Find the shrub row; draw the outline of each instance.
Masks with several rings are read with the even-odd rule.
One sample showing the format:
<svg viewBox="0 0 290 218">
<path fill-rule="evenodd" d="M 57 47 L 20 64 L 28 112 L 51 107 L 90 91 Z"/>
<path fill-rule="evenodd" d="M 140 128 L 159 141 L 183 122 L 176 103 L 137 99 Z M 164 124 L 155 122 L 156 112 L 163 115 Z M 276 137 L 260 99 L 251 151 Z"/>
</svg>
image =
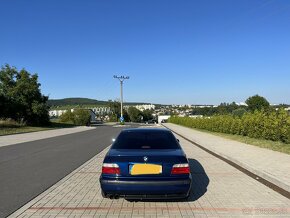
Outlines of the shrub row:
<svg viewBox="0 0 290 218">
<path fill-rule="evenodd" d="M 227 115 L 217 115 L 210 117 L 198 118 L 182 117 L 178 117 L 174 116 L 169 119 L 169 122 L 182 125 L 187 127 L 194 128 L 203 129 L 211 131 L 232 134 L 247 136 L 254 138 L 258 138 L 276 141 L 281 141 L 285 143 L 290 143 L 290 117 L 287 111 L 280 109 L 282 110 L 269 112 L 265 111 L 256 111 L 252 113 L 247 112 L 241 116 Z"/>
<path fill-rule="evenodd" d="M 89 125 L 90 121 L 90 112 L 88 110 L 78 109 L 73 112 L 72 112 L 69 110 L 60 116 L 60 121 L 68 123 L 66 122 L 72 123 L 76 125 Z"/>
</svg>

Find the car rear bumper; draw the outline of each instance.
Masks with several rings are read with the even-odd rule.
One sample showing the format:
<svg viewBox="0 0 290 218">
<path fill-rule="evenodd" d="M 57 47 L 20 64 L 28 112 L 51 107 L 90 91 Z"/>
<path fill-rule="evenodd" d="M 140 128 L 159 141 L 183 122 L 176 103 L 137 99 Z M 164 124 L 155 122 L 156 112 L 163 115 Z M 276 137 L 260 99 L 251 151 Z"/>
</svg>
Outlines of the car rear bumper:
<svg viewBox="0 0 290 218">
<path fill-rule="evenodd" d="M 102 191 L 108 196 L 112 195 L 116 195 L 130 199 L 149 199 L 172 198 L 184 198 L 188 196 L 190 191 L 191 185 L 191 177 L 187 179 L 177 180 L 156 181 L 152 180 L 148 181 L 141 181 L 135 180 L 131 181 L 125 180 L 116 180 L 106 179 L 100 178 L 100 182 Z"/>
<path fill-rule="evenodd" d="M 183 199 L 188 197 L 189 195 L 189 193 L 182 193 L 178 194 L 168 194 L 158 195 L 154 194 L 138 195 L 133 195 L 129 194 L 125 195 L 124 194 L 118 195 L 118 194 L 114 196 L 122 197 L 126 199 L 137 199 L 144 200 L 142 199 L 146 200 L 163 199 Z M 111 195 L 107 195 L 108 198 Z"/>
</svg>

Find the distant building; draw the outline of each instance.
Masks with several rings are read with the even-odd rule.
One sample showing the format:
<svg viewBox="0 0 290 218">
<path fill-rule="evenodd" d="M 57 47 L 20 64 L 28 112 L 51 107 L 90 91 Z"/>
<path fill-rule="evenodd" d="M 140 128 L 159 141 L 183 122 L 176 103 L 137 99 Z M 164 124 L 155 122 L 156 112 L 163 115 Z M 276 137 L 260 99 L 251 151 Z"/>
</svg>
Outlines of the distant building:
<svg viewBox="0 0 290 218">
<path fill-rule="evenodd" d="M 91 109 L 94 113 L 98 115 L 102 115 L 110 113 L 111 111 L 110 107 L 94 107 L 96 108 L 91 108 Z"/>
<path fill-rule="evenodd" d="M 49 112 L 49 116 L 52 117 L 59 117 L 60 116 L 66 112 L 68 111 L 66 110 L 50 110 Z M 73 109 L 71 109 L 71 112 L 73 112 Z"/>
<path fill-rule="evenodd" d="M 205 108 L 216 107 L 218 106 L 212 105 L 192 105 L 192 108 Z"/>
<path fill-rule="evenodd" d="M 204 116 L 202 115 L 189 115 L 190 118 L 202 118 Z"/>
<path fill-rule="evenodd" d="M 163 120 L 166 121 L 170 118 L 170 115 L 158 115 L 158 123 L 161 123 Z"/>
<path fill-rule="evenodd" d="M 155 105 L 153 104 L 146 104 L 142 105 L 135 105 L 134 107 L 141 111 L 148 110 L 155 110 Z"/>
<path fill-rule="evenodd" d="M 82 108 L 80 109 L 85 109 L 90 110 L 91 114 L 91 117 L 98 115 L 105 115 L 110 113 L 111 112 L 110 107 L 96 107 L 92 108 Z M 49 112 L 49 116 L 52 117 L 58 117 L 60 116 L 69 110 L 72 112 L 76 109 L 74 107 L 73 109 L 55 110 L 50 110 Z"/>
<path fill-rule="evenodd" d="M 236 105 L 241 106 L 249 106 L 244 102 L 239 102 L 241 103 L 236 103 Z"/>
</svg>

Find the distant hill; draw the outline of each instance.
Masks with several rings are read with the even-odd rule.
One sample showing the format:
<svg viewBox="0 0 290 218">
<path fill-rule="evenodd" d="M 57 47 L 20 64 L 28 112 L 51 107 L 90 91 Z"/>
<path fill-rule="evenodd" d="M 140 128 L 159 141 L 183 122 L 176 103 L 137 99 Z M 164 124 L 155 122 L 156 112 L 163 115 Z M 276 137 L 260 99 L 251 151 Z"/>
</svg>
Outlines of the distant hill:
<svg viewBox="0 0 290 218">
<path fill-rule="evenodd" d="M 109 103 L 109 101 L 101 101 L 93 99 L 85 98 L 65 98 L 63 99 L 49 99 L 47 102 L 48 105 L 53 108 L 67 106 L 81 106 L 88 105 L 93 106 L 91 105 L 99 106 L 97 105 L 101 106 L 108 105 Z M 130 105 L 143 104 L 147 104 L 149 103 L 131 102 L 126 102 L 125 105 Z"/>
<path fill-rule="evenodd" d="M 94 99 L 84 98 L 65 98 L 63 99 L 49 99 L 47 102 L 48 105 L 51 106 L 57 106 L 74 105 L 104 105 L 109 103 L 106 101 L 99 101 Z"/>
</svg>

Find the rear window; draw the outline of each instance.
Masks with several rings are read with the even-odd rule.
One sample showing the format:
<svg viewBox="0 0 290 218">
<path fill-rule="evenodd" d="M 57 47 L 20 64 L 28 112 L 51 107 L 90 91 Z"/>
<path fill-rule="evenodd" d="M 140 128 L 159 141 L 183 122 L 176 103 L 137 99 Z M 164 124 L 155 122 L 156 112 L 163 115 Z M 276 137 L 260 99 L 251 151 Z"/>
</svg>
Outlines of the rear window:
<svg viewBox="0 0 290 218">
<path fill-rule="evenodd" d="M 157 132 L 159 131 L 153 132 L 149 132 L 127 131 L 120 133 L 120 134 L 114 143 L 112 147 L 114 149 L 179 149 L 180 147 L 176 139 L 171 132 Z"/>
</svg>

